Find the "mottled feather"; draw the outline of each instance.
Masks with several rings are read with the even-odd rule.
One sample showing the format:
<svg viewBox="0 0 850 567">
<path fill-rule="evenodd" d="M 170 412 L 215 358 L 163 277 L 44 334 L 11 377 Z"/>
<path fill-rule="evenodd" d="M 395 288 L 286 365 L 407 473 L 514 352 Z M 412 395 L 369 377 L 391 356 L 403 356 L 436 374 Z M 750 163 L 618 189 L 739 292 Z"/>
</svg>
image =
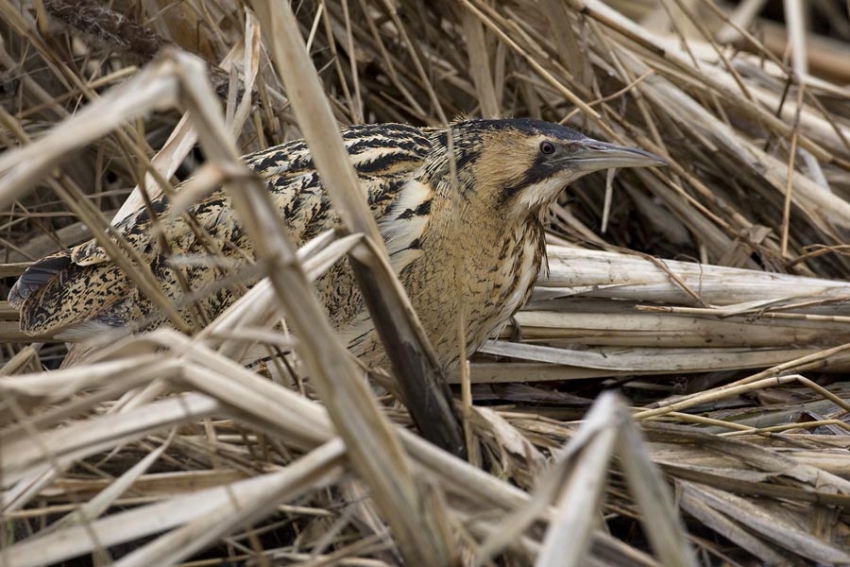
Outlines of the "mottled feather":
<svg viewBox="0 0 850 567">
<path fill-rule="evenodd" d="M 22 307 L 21 329 L 31 333 L 51 333 L 61 338 L 64 332 L 84 322 L 94 321 L 109 326 L 139 325 L 141 329 L 159 326 L 165 321 L 152 305 L 111 261 L 94 239 L 66 251 L 58 253 L 36 262 L 19 280 L 9 298 L 12 305 Z M 337 225 L 339 221 L 322 186 L 305 143 L 297 141 L 244 156 L 245 162 L 267 182 L 273 201 L 298 245 Z M 377 219 L 391 205 L 404 183 L 423 163 L 431 143 L 418 129 L 402 125 L 386 127 L 365 126 L 345 131 L 343 137 L 359 179 Z M 253 251 L 227 195 L 222 190 L 216 190 L 186 211 L 209 236 L 201 239 L 182 215 L 165 222 L 171 207 L 169 199 L 164 195 L 152 203 L 171 251 L 188 258 L 208 256 L 212 252 L 237 264 L 253 259 Z M 191 319 L 175 270 L 169 258 L 175 254 L 162 250 L 153 229 L 153 221 L 147 209 L 140 209 L 119 222 L 115 228 L 146 260 L 166 295 L 176 302 L 188 324 Z M 213 285 L 223 275 L 220 267 L 194 265 L 183 269 L 194 291 Z M 201 299 L 200 304 L 208 316 L 214 317 L 235 300 L 236 289 L 224 288 Z M 331 308 L 342 319 L 339 307 L 345 298 L 331 292 Z M 325 280 L 320 285 L 330 287 Z"/>
<path fill-rule="evenodd" d="M 526 301 L 545 254 L 542 218 L 545 208 L 568 183 L 595 169 L 619 165 L 653 165 L 658 159 L 642 151 L 594 142 L 569 129 L 542 121 L 520 120 L 466 120 L 453 123 L 450 129 L 422 129 L 400 124 L 361 125 L 341 132 L 359 181 L 387 245 L 391 264 L 405 287 L 441 362 L 451 368 L 460 357 L 459 330 L 465 328 L 466 351 L 472 353 Z M 151 203 L 161 231 L 156 232 L 150 209 L 140 209 L 117 224 L 115 230 L 137 251 L 189 327 L 216 317 L 255 281 L 239 268 L 254 260 L 253 248 L 226 193 L 218 189 L 180 215 L 170 215 L 171 201 L 164 196 Z M 98 242 L 91 241 L 36 262 L 19 280 L 10 294 L 10 303 L 21 310 L 21 330 L 75 339 L 94 328 L 115 327 L 140 331 L 163 325 L 167 320 L 110 259 Z M 279 215 L 298 245 L 340 224 L 303 140 L 244 156 L 247 164 L 265 181 Z M 317 281 L 318 292 L 331 319 L 353 351 L 368 363 L 385 364 L 384 354 L 347 263 L 339 262 Z M 605 160 L 608 150 L 618 159 Z"/>
</svg>

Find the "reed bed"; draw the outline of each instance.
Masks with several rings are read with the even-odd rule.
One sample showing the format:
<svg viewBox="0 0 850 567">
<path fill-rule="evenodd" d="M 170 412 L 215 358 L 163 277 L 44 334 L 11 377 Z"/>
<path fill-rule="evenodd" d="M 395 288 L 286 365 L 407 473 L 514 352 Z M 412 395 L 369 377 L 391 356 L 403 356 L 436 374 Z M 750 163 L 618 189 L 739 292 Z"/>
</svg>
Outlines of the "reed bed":
<svg viewBox="0 0 850 567">
<path fill-rule="evenodd" d="M 95 236 L 133 279 L 170 308 L 155 282 L 109 234 L 109 226 L 163 191 L 184 205 L 222 184 L 250 226 L 259 266 L 268 276 L 215 321 L 190 331 L 169 328 L 117 338 L 61 369 L 65 344 L 19 332 L 16 311 L 0 301 L 0 514 L 0 563 L 14 567 L 48 565 L 755 565 L 850 565 L 850 330 L 850 200 L 850 102 L 846 14 L 819 2 L 812 19 L 832 27 L 807 28 L 803 2 L 785 1 L 786 25 L 766 20 L 760 2 L 547 0 L 462 1 L 326 0 L 295 3 L 212 1 L 0 0 L 0 273 L 5 291 L 32 260 Z M 458 115 L 489 117 L 530 116 L 570 125 L 594 137 L 639 146 L 666 157 L 669 167 L 591 175 L 573 186 L 549 212 L 549 259 L 531 300 L 505 331 L 451 377 L 466 451 L 448 452 L 420 438 L 422 418 L 393 394 L 369 386 L 364 370 L 338 343 L 308 283 L 346 255 L 395 336 L 422 343 L 349 173 L 338 156 L 337 126 L 390 120 L 437 127 Z M 238 157 L 242 153 L 306 136 L 337 204 L 344 204 L 346 233 L 325 233 L 296 251 Z M 413 384 L 442 384 L 423 342 L 408 367 L 425 369 Z"/>
</svg>

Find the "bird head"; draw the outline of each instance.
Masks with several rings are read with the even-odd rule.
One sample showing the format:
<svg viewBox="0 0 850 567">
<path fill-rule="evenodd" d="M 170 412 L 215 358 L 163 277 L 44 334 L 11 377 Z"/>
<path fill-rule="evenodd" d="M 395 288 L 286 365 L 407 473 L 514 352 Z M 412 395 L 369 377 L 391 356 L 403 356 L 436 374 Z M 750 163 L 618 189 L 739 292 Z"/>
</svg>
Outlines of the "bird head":
<svg viewBox="0 0 850 567">
<path fill-rule="evenodd" d="M 590 172 L 611 168 L 656 166 L 666 164 L 662 158 L 643 150 L 594 140 L 568 128 L 548 122 L 526 119 L 507 119 L 503 120 L 468 120 L 454 123 L 451 128 L 454 148 L 447 152 L 455 157 L 457 176 L 464 195 L 470 202 L 476 200 L 499 213 L 502 217 L 515 215 L 525 217 L 530 214 L 538 213 L 555 200 L 564 187 Z"/>
</svg>

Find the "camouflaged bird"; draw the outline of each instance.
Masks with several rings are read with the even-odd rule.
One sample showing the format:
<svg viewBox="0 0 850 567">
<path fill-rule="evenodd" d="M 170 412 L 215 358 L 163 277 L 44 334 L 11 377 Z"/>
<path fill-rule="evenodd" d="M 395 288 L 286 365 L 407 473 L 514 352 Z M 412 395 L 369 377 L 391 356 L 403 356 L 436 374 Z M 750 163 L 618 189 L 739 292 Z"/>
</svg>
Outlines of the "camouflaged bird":
<svg viewBox="0 0 850 567">
<path fill-rule="evenodd" d="M 660 165 L 663 160 L 642 150 L 595 141 L 563 126 L 529 119 L 504 120 L 465 120 L 452 123 L 449 129 L 423 129 L 401 124 L 358 125 L 342 132 L 344 143 L 388 250 L 391 264 L 404 286 L 441 363 L 448 369 L 458 363 L 460 350 L 457 337 L 459 317 L 465 318 L 466 352 L 472 353 L 505 324 L 528 298 L 545 255 L 543 214 L 565 186 L 589 172 L 608 168 Z M 253 250 L 227 195 L 219 189 L 188 209 L 196 224 L 194 229 L 184 216 L 168 215 L 171 206 L 167 196 L 152 201 L 170 251 L 162 250 L 147 209 L 141 209 L 118 223 L 116 229 L 147 263 L 166 296 L 173 300 L 188 324 L 194 321 L 190 309 L 198 309 L 211 320 L 237 299 L 238 286 L 226 285 L 220 256 L 237 263 L 253 261 Z M 95 240 L 39 260 L 23 274 L 10 293 L 9 304 L 20 309 L 22 332 L 49 335 L 65 340 L 79 339 L 107 326 L 145 330 L 168 323 L 155 305 L 114 264 Z M 305 142 L 297 141 L 247 155 L 244 161 L 266 182 L 280 217 L 299 246 L 324 231 L 341 225 L 324 189 Z M 333 323 L 355 353 L 373 364 L 384 363 L 381 347 L 349 268 L 341 261 L 317 281 L 319 295 Z M 176 256 L 195 258 L 191 263 L 170 261 Z M 209 235 L 199 239 L 197 226 Z M 453 141 L 451 154 L 448 142 L 449 131 Z M 186 286 L 194 293 L 187 301 Z"/>
</svg>

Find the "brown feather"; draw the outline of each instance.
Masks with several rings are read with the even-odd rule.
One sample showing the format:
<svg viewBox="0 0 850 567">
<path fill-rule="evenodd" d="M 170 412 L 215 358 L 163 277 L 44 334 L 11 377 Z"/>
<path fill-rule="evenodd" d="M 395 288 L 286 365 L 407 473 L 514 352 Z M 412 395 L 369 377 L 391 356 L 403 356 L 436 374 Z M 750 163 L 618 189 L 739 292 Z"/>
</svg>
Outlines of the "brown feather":
<svg viewBox="0 0 850 567">
<path fill-rule="evenodd" d="M 359 126 L 343 131 L 343 138 L 362 188 L 388 246 L 391 263 L 405 287 L 441 362 L 448 368 L 457 363 L 461 351 L 457 333 L 463 323 L 466 352 L 471 353 L 511 317 L 528 298 L 545 253 L 541 215 L 562 187 L 588 171 L 555 166 L 541 154 L 541 141 L 552 141 L 568 159 L 574 146 L 588 140 L 578 133 L 557 125 L 531 120 L 466 120 L 453 123 L 449 130 L 423 129 L 397 124 Z M 164 197 L 153 202 L 165 238 L 155 235 L 149 210 L 139 210 L 116 225 L 116 230 L 145 259 L 166 296 L 173 301 L 188 324 L 194 323 L 193 309 L 211 320 L 235 301 L 256 279 L 235 277 L 246 272 L 238 268 L 254 260 L 253 248 L 226 193 L 219 189 L 189 208 L 186 215 L 170 215 L 171 203 Z M 143 330 L 163 325 L 166 321 L 148 298 L 141 294 L 94 240 L 39 261 L 14 286 L 9 302 L 20 307 L 22 331 L 77 338 L 88 329 L 106 326 Z M 297 245 L 340 224 L 304 143 L 298 141 L 245 156 L 246 163 L 266 182 L 274 204 Z M 318 291 L 331 319 L 354 352 L 370 363 L 383 365 L 385 356 L 347 264 L 341 261 L 317 281 Z M 453 139 L 453 153 L 449 153 L 449 131 Z M 192 295 L 187 299 L 184 281 Z"/>
</svg>

